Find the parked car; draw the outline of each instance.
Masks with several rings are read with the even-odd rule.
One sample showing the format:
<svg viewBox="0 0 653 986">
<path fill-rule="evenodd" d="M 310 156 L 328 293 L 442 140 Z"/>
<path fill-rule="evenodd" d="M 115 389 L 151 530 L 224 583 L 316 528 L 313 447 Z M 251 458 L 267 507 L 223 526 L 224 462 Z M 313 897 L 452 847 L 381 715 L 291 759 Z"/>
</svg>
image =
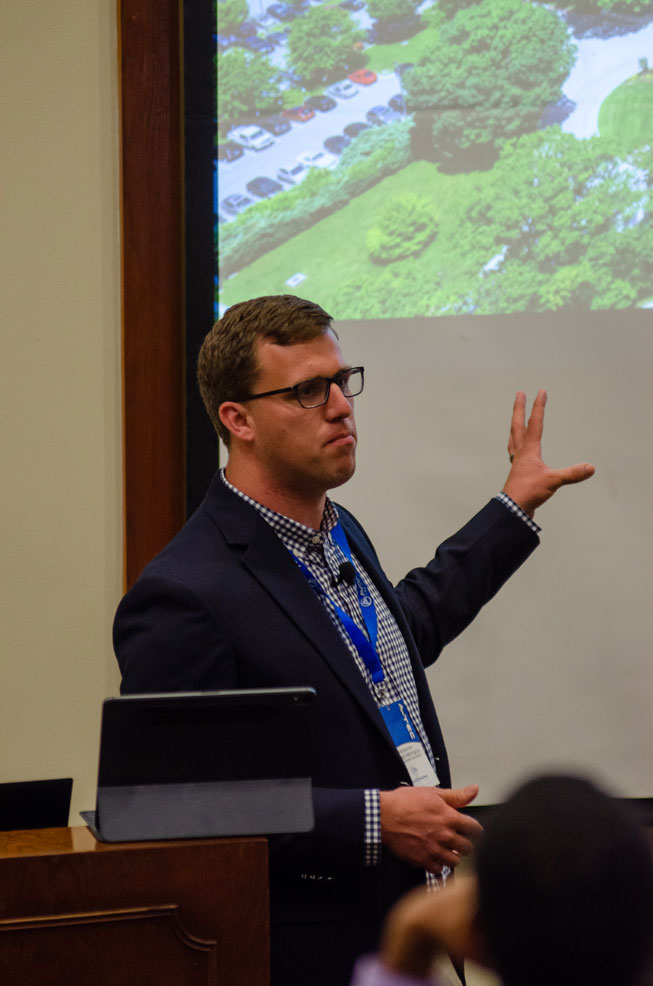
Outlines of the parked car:
<svg viewBox="0 0 653 986">
<path fill-rule="evenodd" d="M 295 11 L 292 6 L 281 2 L 277 2 L 270 5 L 266 8 L 268 14 L 280 21 L 289 21 L 294 19 L 296 15 Z"/>
<path fill-rule="evenodd" d="M 257 53 L 269 53 L 274 51 L 274 45 L 268 40 L 255 35 L 236 39 L 235 43 L 239 46 Z"/>
<path fill-rule="evenodd" d="M 383 125 L 400 118 L 400 114 L 391 109 L 387 106 L 381 104 L 374 107 L 367 112 L 366 115 L 367 120 L 372 124 L 377 125 Z"/>
<path fill-rule="evenodd" d="M 359 85 L 368 85 L 377 81 L 377 77 L 376 73 L 369 69 L 363 68 L 350 73 L 348 77 L 351 81 Z"/>
<path fill-rule="evenodd" d="M 345 135 L 352 139 L 354 138 L 363 131 L 371 128 L 370 123 L 358 122 L 353 122 L 347 125 L 342 129 Z"/>
<path fill-rule="evenodd" d="M 406 112 L 405 100 L 404 99 L 403 94 L 399 93 L 392 96 L 388 101 L 389 108 L 402 115 Z"/>
<path fill-rule="evenodd" d="M 307 176 L 308 172 L 306 165 L 298 161 L 286 167 L 279 168 L 277 172 L 277 178 L 281 181 L 290 184 L 298 184 Z"/>
<path fill-rule="evenodd" d="M 244 154 L 244 148 L 240 145 L 232 140 L 227 140 L 226 142 L 219 144 L 217 149 L 219 161 L 225 161 L 229 162 L 238 158 Z"/>
<path fill-rule="evenodd" d="M 315 167 L 325 169 L 332 169 L 336 167 L 338 163 L 337 157 L 332 153 L 320 150 L 308 150 L 297 155 L 297 160 L 307 167 Z"/>
<path fill-rule="evenodd" d="M 302 105 L 293 107 L 283 111 L 283 116 L 290 120 L 303 123 L 313 118 L 315 115 L 314 111 L 309 107 L 304 104 Z"/>
<path fill-rule="evenodd" d="M 274 114 L 261 118 L 258 122 L 260 127 L 272 134 L 279 135 L 286 133 L 291 129 L 291 124 L 289 120 L 285 118 L 280 114 Z"/>
<path fill-rule="evenodd" d="M 326 93 L 333 97 L 341 99 L 350 98 L 356 95 L 359 91 L 358 87 L 353 84 L 350 80 L 346 79 L 331 85 L 326 89 Z"/>
<path fill-rule="evenodd" d="M 323 143 L 324 148 L 329 152 L 338 156 L 351 142 L 351 138 L 343 134 L 341 135 L 336 135 L 326 138 Z"/>
<path fill-rule="evenodd" d="M 253 203 L 252 199 L 240 193 L 235 193 L 226 197 L 220 204 L 220 208 L 224 211 L 232 215 L 236 215 Z"/>
<path fill-rule="evenodd" d="M 231 129 L 227 134 L 228 139 L 232 140 L 246 148 L 252 149 L 258 151 L 263 150 L 274 143 L 273 137 L 259 126 L 255 125 L 243 125 Z"/>
<path fill-rule="evenodd" d="M 323 112 L 329 111 L 337 106 L 337 101 L 330 96 L 325 94 L 312 95 L 305 100 L 305 105 L 314 110 L 317 110 Z"/>
<path fill-rule="evenodd" d="M 261 176 L 253 179 L 247 183 L 246 187 L 249 192 L 257 197 L 262 199 L 271 197 L 283 189 L 283 185 L 277 181 L 265 176 Z"/>
</svg>

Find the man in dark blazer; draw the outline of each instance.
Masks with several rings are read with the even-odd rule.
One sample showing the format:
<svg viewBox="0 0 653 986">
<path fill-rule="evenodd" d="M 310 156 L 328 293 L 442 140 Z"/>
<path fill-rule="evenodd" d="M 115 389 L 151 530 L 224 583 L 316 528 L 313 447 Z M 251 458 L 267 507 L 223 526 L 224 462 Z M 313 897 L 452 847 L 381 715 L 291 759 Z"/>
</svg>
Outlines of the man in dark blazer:
<svg viewBox="0 0 653 986">
<path fill-rule="evenodd" d="M 527 426 L 523 393 L 516 398 L 509 445 L 512 467 L 503 492 L 438 549 L 433 559 L 394 587 L 387 581 L 372 545 L 354 516 L 331 502 L 326 492 L 346 482 L 354 472 L 357 437 L 352 403 L 363 386 L 363 370 L 346 364 L 328 315 L 318 306 L 290 295 L 256 299 L 231 307 L 203 343 L 197 371 L 206 408 L 230 453 L 226 469 L 216 475 L 203 503 L 170 544 L 150 563 L 118 608 L 113 635 L 125 693 L 310 685 L 317 691 L 313 760 L 315 827 L 309 834 L 276 836 L 270 840 L 272 986 L 345 986 L 356 956 L 374 947 L 384 913 L 404 891 L 426 879 L 438 883 L 470 849 L 481 827 L 461 811 L 478 793 L 475 785 L 452 791 L 446 752 L 424 671 L 537 546 L 538 538 L 532 512 L 560 486 L 587 478 L 594 470 L 585 464 L 555 471 L 544 466 L 540 451 L 545 395 L 540 391 Z M 405 744 L 392 717 L 399 709 L 412 739 Z"/>
</svg>

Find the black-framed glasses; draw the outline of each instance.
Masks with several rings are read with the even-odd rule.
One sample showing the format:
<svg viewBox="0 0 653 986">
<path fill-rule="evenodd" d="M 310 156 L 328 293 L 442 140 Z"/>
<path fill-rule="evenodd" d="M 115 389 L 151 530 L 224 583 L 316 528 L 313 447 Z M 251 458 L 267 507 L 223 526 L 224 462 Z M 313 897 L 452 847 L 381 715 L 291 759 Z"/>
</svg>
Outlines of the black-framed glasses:
<svg viewBox="0 0 653 986">
<path fill-rule="evenodd" d="M 329 399 L 331 386 L 334 382 L 340 389 L 346 398 L 358 396 L 363 390 L 364 384 L 364 367 L 360 366 L 341 370 L 332 377 L 315 377 L 292 386 L 256 394 L 252 394 L 236 399 L 241 402 L 286 393 L 293 393 L 300 406 L 307 409 L 318 407 L 326 403 Z"/>
</svg>

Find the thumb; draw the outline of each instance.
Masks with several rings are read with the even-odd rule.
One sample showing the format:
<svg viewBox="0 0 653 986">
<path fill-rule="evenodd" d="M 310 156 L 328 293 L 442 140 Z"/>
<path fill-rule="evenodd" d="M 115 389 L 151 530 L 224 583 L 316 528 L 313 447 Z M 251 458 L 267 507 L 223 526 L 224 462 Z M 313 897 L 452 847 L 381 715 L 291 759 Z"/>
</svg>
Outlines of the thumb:
<svg viewBox="0 0 653 986">
<path fill-rule="evenodd" d="M 439 796 L 451 807 L 458 809 L 470 804 L 477 796 L 479 792 L 479 787 L 475 784 L 471 784 L 459 789 L 436 789 Z"/>
<path fill-rule="evenodd" d="M 582 463 L 558 470 L 560 486 L 578 483 L 590 478 L 595 472 L 594 466 L 588 463 Z"/>
</svg>

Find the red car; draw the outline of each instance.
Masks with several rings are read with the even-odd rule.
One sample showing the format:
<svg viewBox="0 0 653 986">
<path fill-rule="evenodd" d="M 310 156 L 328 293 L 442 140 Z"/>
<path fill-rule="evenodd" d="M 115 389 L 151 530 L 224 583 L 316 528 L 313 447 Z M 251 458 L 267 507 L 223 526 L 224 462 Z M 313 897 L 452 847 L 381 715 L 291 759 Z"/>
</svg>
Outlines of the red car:
<svg viewBox="0 0 653 986">
<path fill-rule="evenodd" d="M 348 76 L 351 81 L 361 85 L 368 85 L 374 83 L 377 79 L 377 74 L 368 69 L 363 68 L 355 71 Z"/>
<path fill-rule="evenodd" d="M 298 122 L 306 122 L 315 116 L 315 112 L 306 105 L 300 105 L 284 110 L 283 112 L 283 116 L 291 120 Z"/>
</svg>

